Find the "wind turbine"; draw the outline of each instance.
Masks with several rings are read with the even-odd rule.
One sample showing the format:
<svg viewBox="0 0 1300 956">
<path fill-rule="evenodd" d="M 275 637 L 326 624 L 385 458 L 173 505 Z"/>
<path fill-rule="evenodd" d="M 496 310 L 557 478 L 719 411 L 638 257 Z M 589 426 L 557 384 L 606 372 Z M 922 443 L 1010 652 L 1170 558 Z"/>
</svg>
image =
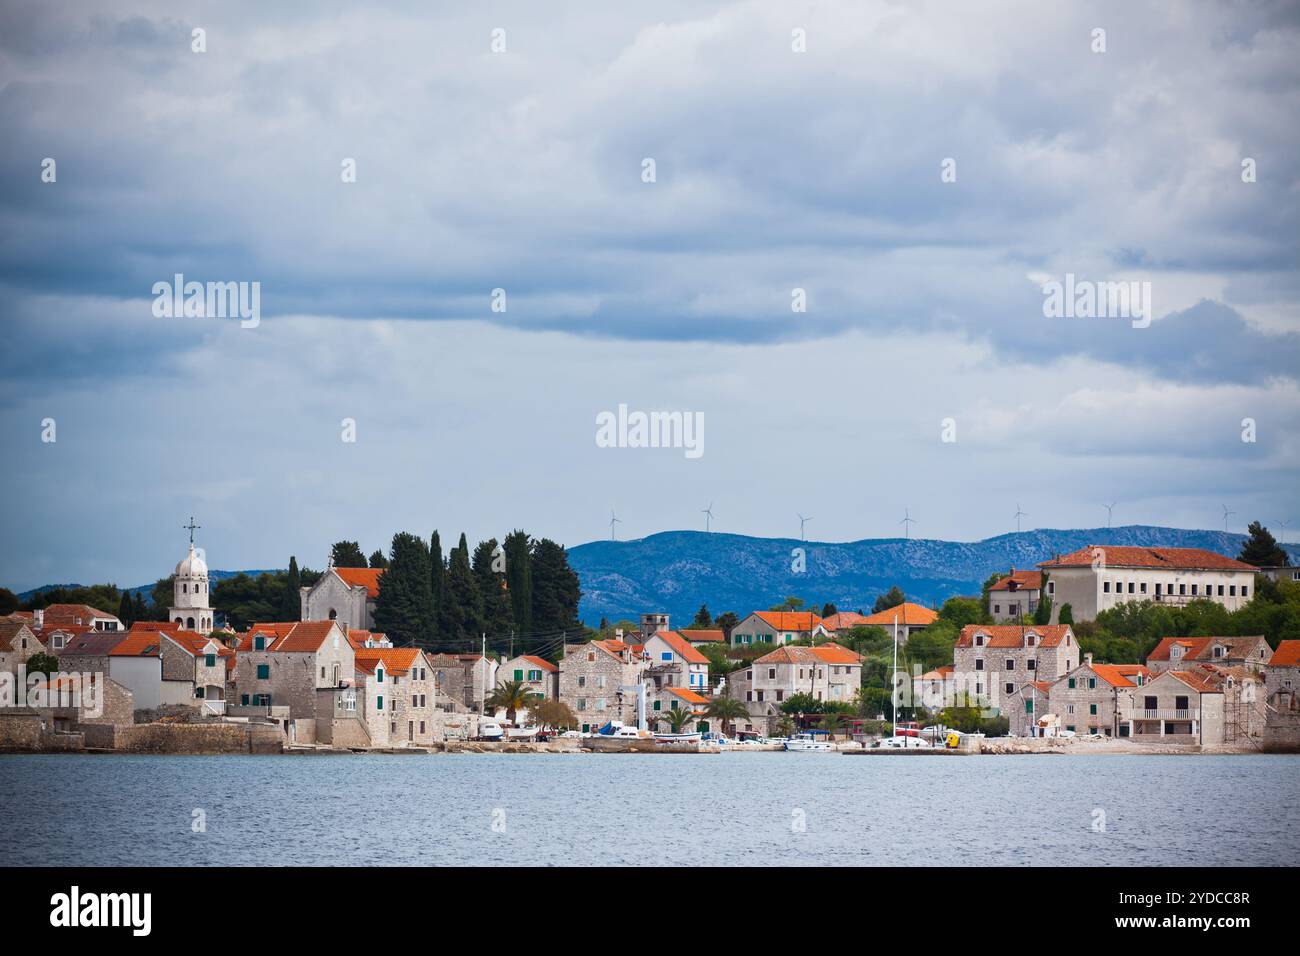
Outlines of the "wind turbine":
<svg viewBox="0 0 1300 956">
<path fill-rule="evenodd" d="M 914 519 L 911 519 L 909 509 L 905 508 L 905 517 L 899 523 L 904 525 L 905 533 L 905 539 L 910 538 L 910 524 L 915 523 Z"/>
<path fill-rule="evenodd" d="M 1108 512 L 1108 529 L 1112 528 L 1113 508 L 1116 502 L 1112 502 L 1112 503 L 1104 505 Z"/>
<path fill-rule="evenodd" d="M 611 529 L 611 540 L 616 540 L 616 523 L 622 523 L 621 519 L 617 519 L 614 509 L 611 509 L 611 515 L 609 524 Z"/>
<path fill-rule="evenodd" d="M 797 513 L 800 521 L 801 529 L 801 540 L 806 541 L 805 532 L 805 528 L 806 522 L 814 519 L 810 516 L 808 517 L 802 516 L 802 513 Z"/>
<path fill-rule="evenodd" d="M 1021 533 L 1021 516 L 1028 516 L 1028 514 L 1022 511 L 1018 502 L 1017 505 L 1017 511 L 1015 516 L 1017 521 L 1017 533 Z"/>
<path fill-rule="evenodd" d="M 710 506 L 702 511 L 706 516 L 706 532 L 710 531 L 710 522 L 713 517 L 711 509 L 713 502 L 710 502 Z"/>
<path fill-rule="evenodd" d="M 1223 505 L 1224 529 L 1226 534 L 1228 530 L 1228 517 L 1231 515 L 1235 515 L 1235 511 L 1230 511 L 1226 505 Z"/>
</svg>

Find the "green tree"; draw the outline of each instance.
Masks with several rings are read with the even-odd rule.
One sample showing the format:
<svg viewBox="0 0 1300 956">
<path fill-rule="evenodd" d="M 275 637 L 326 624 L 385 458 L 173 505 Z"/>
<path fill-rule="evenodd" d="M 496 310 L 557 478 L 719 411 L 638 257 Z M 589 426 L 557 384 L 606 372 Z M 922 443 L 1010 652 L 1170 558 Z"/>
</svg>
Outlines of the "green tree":
<svg viewBox="0 0 1300 956">
<path fill-rule="evenodd" d="M 371 555 L 368 560 L 370 569 L 387 569 L 388 565 L 388 560 L 381 550 L 376 549 Z"/>
<path fill-rule="evenodd" d="M 1074 622 L 1071 604 L 1067 602 L 1061 605 L 1057 623 L 1073 625 Z"/>
<path fill-rule="evenodd" d="M 344 541 L 335 542 L 331 550 L 331 559 L 334 567 L 347 568 L 363 568 L 367 566 L 367 561 L 357 541 Z"/>
<path fill-rule="evenodd" d="M 532 628 L 539 633 L 574 630 L 580 627 L 577 614 L 581 593 L 578 577 L 569 566 L 565 549 L 554 541 L 544 538 L 536 541 L 532 553 L 531 573 L 533 594 L 532 609 Z"/>
<path fill-rule="evenodd" d="M 440 644 L 442 637 L 442 626 L 444 610 L 444 598 L 446 583 L 446 567 L 439 532 L 435 529 L 430 538 L 430 584 L 434 610 L 433 629 L 433 639 Z"/>
<path fill-rule="evenodd" d="M 728 695 L 721 695 L 712 699 L 705 711 L 707 717 L 721 722 L 723 734 L 729 734 L 732 724 L 737 720 L 748 716 L 748 710 L 742 702 Z"/>
<path fill-rule="evenodd" d="M 506 577 L 512 608 L 512 617 L 519 632 L 525 634 L 533 634 L 533 621 L 532 614 L 533 594 L 531 560 L 532 542 L 526 532 L 517 529 L 506 536 L 504 543 L 506 562 Z"/>
<path fill-rule="evenodd" d="M 433 636 L 434 618 L 429 552 L 421 538 L 407 532 L 399 532 L 393 536 L 389 567 L 379 579 L 379 588 L 374 615 L 376 629 L 387 634 L 396 646 L 429 646 Z"/>
<path fill-rule="evenodd" d="M 0 615 L 9 615 L 16 611 L 20 608 L 20 603 L 16 595 L 12 591 L 7 588 L 0 588 Z"/>
<path fill-rule="evenodd" d="M 805 605 L 805 601 L 795 596 L 787 596 L 782 602 L 769 608 L 769 610 L 774 612 L 787 611 L 793 612 L 802 610 Z"/>
<path fill-rule="evenodd" d="M 982 602 L 973 598 L 955 596 L 946 600 L 939 611 L 939 619 L 951 624 L 959 631 L 965 626 L 973 624 L 987 623 L 987 602 Z"/>
<path fill-rule="evenodd" d="M 670 734 L 683 734 L 690 723 L 696 720 L 694 712 L 688 707 L 674 707 L 652 713 L 651 717 L 656 724 L 663 723 L 668 725 Z"/>
<path fill-rule="evenodd" d="M 739 624 L 740 620 L 738 616 L 732 611 L 727 611 L 715 618 L 714 623 L 715 628 L 720 629 L 724 632 L 724 638 L 728 641 L 730 641 L 732 631 Z"/>
<path fill-rule="evenodd" d="M 46 652 L 36 652 L 24 662 L 28 674 L 38 673 L 47 677 L 59 671 L 60 667 L 58 658 Z"/>
<path fill-rule="evenodd" d="M 131 594 L 127 591 L 123 591 L 120 599 L 117 613 L 117 617 L 129 628 L 134 622 L 134 605 Z"/>
<path fill-rule="evenodd" d="M 301 577 L 295 556 L 291 556 L 284 586 L 279 611 L 278 620 L 284 622 L 297 621 L 301 620 Z"/>
<path fill-rule="evenodd" d="M 830 617 L 838 613 L 837 605 L 827 602 L 823 605 L 820 616 L 824 618 Z"/>
<path fill-rule="evenodd" d="M 496 709 L 505 709 L 507 720 L 513 724 L 516 719 L 517 711 L 529 708 L 531 695 L 526 684 L 521 681 L 510 680 L 498 685 L 487 699 L 486 706 Z"/>
<path fill-rule="evenodd" d="M 440 641 L 457 647 L 472 646 L 477 642 L 482 631 L 482 604 L 471 565 L 466 535 L 462 532 L 458 544 L 450 553 L 443 591 L 443 607 L 439 617 Z"/>
<path fill-rule="evenodd" d="M 896 586 L 892 586 L 886 593 L 881 595 L 877 598 L 873 607 L 873 613 L 877 613 L 902 604 L 904 603 L 906 599 L 903 591 Z"/>
<path fill-rule="evenodd" d="M 491 635 L 504 635 L 514 626 L 513 611 L 504 570 L 505 554 L 494 537 L 478 544 L 473 554 L 472 567 L 482 607 L 482 629 Z"/>
<path fill-rule="evenodd" d="M 149 620 L 149 611 L 142 593 L 136 592 L 133 599 L 133 611 L 132 620 L 133 622 Z"/>
<path fill-rule="evenodd" d="M 1050 623 L 1052 614 L 1053 602 L 1051 597 L 1042 596 L 1036 608 L 1032 618 L 1033 624 L 1042 626 Z"/>
<path fill-rule="evenodd" d="M 927 627 L 911 636 L 904 649 L 907 663 L 919 665 L 923 673 L 945 664 L 951 664 L 953 660 L 953 652 L 959 633 L 953 624 L 945 620 L 938 620 Z"/>
<path fill-rule="evenodd" d="M 167 621 L 167 612 L 174 598 L 174 575 L 159 579 L 151 589 L 151 596 L 150 619 L 156 621 Z M 215 593 L 215 589 L 222 582 L 216 582 L 213 586 Z"/>
<path fill-rule="evenodd" d="M 781 714 L 776 720 L 773 729 L 775 736 L 788 738 L 796 733 L 798 728 L 793 717 L 787 714 Z"/>
<path fill-rule="evenodd" d="M 539 727 L 559 729 L 573 729 L 579 724 L 576 716 L 567 704 L 562 701 L 551 699 L 537 702 L 531 712 L 534 719 Z"/>
<path fill-rule="evenodd" d="M 699 610 L 697 611 L 692 623 L 693 627 L 707 629 L 711 627 L 713 622 L 707 604 L 702 604 Z"/>
<path fill-rule="evenodd" d="M 1248 525 L 1248 536 L 1238 557 L 1239 561 L 1259 567 L 1268 567 L 1289 566 L 1290 562 L 1289 555 L 1278 543 L 1272 534 L 1257 520 Z"/>
</svg>

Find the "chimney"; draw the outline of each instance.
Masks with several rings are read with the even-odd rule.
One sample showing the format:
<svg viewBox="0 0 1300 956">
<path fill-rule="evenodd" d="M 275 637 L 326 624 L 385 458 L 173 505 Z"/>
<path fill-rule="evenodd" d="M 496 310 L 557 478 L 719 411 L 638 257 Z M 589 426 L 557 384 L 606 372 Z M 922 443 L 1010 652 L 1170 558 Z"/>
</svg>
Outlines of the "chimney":
<svg viewBox="0 0 1300 956">
<path fill-rule="evenodd" d="M 1093 654 L 1089 652 L 1084 654 L 1084 662 L 1085 666 L 1091 667 L 1093 660 Z"/>
<path fill-rule="evenodd" d="M 1013 566 L 1012 565 L 1010 569 L 1010 573 L 1013 577 L 1017 569 Z"/>
</svg>

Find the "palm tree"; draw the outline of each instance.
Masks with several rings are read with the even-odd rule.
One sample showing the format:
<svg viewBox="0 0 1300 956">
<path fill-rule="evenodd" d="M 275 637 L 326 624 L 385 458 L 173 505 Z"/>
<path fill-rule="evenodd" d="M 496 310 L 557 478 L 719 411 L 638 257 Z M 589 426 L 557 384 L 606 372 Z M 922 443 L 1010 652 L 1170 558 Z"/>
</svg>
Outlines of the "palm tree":
<svg viewBox="0 0 1300 956">
<path fill-rule="evenodd" d="M 685 732 L 686 726 L 696 719 L 696 715 L 687 707 L 680 707 L 658 712 L 654 715 L 655 723 L 662 722 L 669 724 L 671 734 L 680 734 Z"/>
<path fill-rule="evenodd" d="M 514 723 L 517 710 L 529 707 L 531 693 L 523 682 L 511 680 L 499 685 L 487 699 L 486 705 L 495 709 L 504 707 L 509 722 Z"/>
<path fill-rule="evenodd" d="M 837 727 L 845 720 L 845 714 L 833 711 L 822 714 L 820 721 L 821 727 L 833 736 Z"/>
<path fill-rule="evenodd" d="M 788 714 L 782 714 L 776 721 L 774 728 L 774 735 L 780 737 L 791 737 L 797 730 L 796 724 L 793 718 Z"/>
<path fill-rule="evenodd" d="M 743 703 L 729 696 L 724 695 L 715 698 L 710 702 L 705 713 L 707 717 L 721 721 L 724 735 L 726 735 L 732 722 L 740 718 L 748 716 L 748 711 Z"/>
</svg>

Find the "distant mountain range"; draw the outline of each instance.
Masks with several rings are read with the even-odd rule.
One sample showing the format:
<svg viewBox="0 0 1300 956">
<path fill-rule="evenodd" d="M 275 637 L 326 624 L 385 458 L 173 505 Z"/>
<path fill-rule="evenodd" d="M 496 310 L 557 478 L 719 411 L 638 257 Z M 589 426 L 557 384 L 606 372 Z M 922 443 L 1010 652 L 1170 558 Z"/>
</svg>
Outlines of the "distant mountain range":
<svg viewBox="0 0 1300 956">
<path fill-rule="evenodd" d="M 952 596 L 978 594 L 983 581 L 993 572 L 1033 568 L 1041 562 L 1091 544 L 1201 548 L 1233 557 L 1239 554 L 1246 535 L 1137 525 L 1109 529 L 1039 530 L 1012 533 L 971 543 L 921 539 L 869 539 L 845 543 L 806 542 L 693 531 L 666 532 L 631 541 L 596 541 L 569 549 L 569 560 L 581 579 L 583 595 L 579 615 L 593 627 L 601 619 L 634 619 L 644 611 L 665 611 L 677 625 L 688 624 L 702 603 L 715 615 L 729 610 L 741 615 L 768 608 L 792 594 L 818 609 L 828 600 L 842 610 L 870 610 L 877 596 L 896 584 L 916 602 L 935 606 Z M 802 573 L 792 571 L 793 549 L 804 548 L 807 569 Z M 1293 563 L 1300 563 L 1300 545 L 1287 545 Z"/>
<path fill-rule="evenodd" d="M 209 570 L 209 582 L 214 582 L 235 577 L 241 574 L 256 576 L 267 573 L 278 573 L 278 569 L 254 569 L 242 571 Z M 57 588 L 75 588 L 84 586 L 76 583 L 69 584 L 58 584 L 44 585 L 18 594 L 19 601 L 25 601 L 39 593 Z M 143 595 L 146 603 L 150 603 L 154 582 L 147 584 L 126 588 L 133 596 L 138 593 Z"/>
<path fill-rule="evenodd" d="M 983 581 L 993 572 L 1034 568 L 1038 563 L 1092 544 L 1201 548 L 1234 557 L 1239 554 L 1246 535 L 1137 525 L 1110 529 L 1032 530 L 971 542 L 893 538 L 834 543 L 687 531 L 665 532 L 630 541 L 595 541 L 568 549 L 569 561 L 582 582 L 580 617 L 594 627 L 603 617 L 613 621 L 652 611 L 668 612 L 677 626 L 688 623 L 703 603 L 716 615 L 729 610 L 741 615 L 767 608 L 794 594 L 818 609 L 828 600 L 842 610 L 869 610 L 877 596 L 896 584 L 915 602 L 936 606 L 951 596 L 978 594 Z M 262 569 L 242 571 L 210 571 L 213 580 L 272 572 Z M 805 571 L 793 571 L 794 549 L 804 548 Z M 1300 564 L 1300 545 L 1286 545 L 1293 563 Z M 149 599 L 153 584 L 130 588 Z M 19 594 L 22 600 L 52 585 Z"/>
</svg>

